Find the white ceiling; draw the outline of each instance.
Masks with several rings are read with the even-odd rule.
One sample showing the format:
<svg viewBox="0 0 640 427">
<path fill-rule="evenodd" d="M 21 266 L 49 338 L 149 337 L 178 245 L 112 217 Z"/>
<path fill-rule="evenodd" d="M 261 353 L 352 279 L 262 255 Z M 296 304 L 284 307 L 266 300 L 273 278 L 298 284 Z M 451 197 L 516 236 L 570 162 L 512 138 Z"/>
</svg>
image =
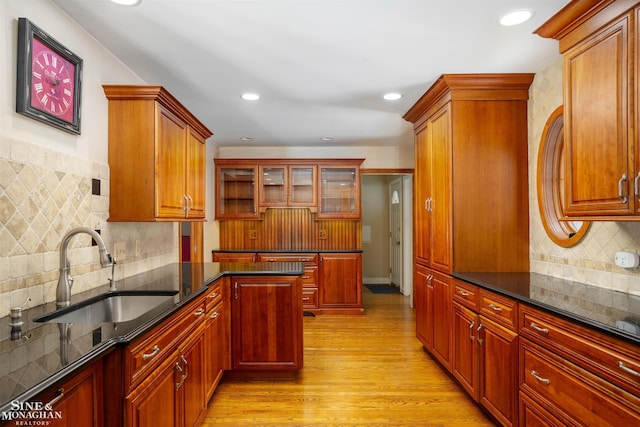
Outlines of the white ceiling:
<svg viewBox="0 0 640 427">
<path fill-rule="evenodd" d="M 149 84 L 163 85 L 214 132 L 213 141 L 219 146 L 239 145 L 256 146 L 375 146 L 412 144 L 411 126 L 401 117 L 442 73 L 538 72 L 559 58 L 557 42 L 539 37 L 531 33 L 566 4 L 566 0 L 166 0 L 146 0 L 134 7 L 118 6 L 107 0 L 52 0 Z M 501 27 L 497 20 L 508 10 L 529 8 L 536 13 L 528 23 L 515 27 Z M 405 94 L 401 100 L 393 102 L 383 100 L 382 95 L 390 90 Z M 240 94 L 248 91 L 260 93 L 261 100 L 253 102 L 242 101 Z M 325 136 L 334 137 L 332 142 L 320 141 Z M 251 142 L 240 141 L 242 137 L 254 138 Z"/>
</svg>

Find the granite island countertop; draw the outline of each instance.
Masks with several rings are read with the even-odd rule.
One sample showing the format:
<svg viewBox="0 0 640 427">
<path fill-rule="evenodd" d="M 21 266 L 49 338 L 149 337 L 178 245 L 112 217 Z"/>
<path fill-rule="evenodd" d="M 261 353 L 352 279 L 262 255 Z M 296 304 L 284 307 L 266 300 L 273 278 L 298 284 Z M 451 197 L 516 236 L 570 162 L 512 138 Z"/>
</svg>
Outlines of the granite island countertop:
<svg viewBox="0 0 640 427">
<path fill-rule="evenodd" d="M 553 313 L 607 333 L 640 346 L 640 296 L 536 273 L 455 272 L 451 276 Z"/>
<path fill-rule="evenodd" d="M 116 290 L 151 290 L 178 291 L 165 303 L 132 321 L 116 323 L 80 323 L 76 324 L 60 323 L 41 323 L 33 320 L 56 310 L 55 301 L 23 310 L 21 338 L 12 340 L 9 316 L 0 319 L 0 330 L 3 334 L 0 338 L 0 413 L 9 409 L 12 400 L 26 401 L 48 388 L 56 382 L 80 369 L 108 352 L 115 346 L 127 344 L 167 318 L 196 297 L 206 291 L 207 287 L 221 277 L 230 275 L 301 275 L 304 271 L 303 263 L 293 262 L 282 263 L 267 262 L 263 263 L 205 263 L 201 264 L 181 263 L 172 264 L 120 280 L 115 282 Z M 71 304 L 108 292 L 108 284 L 85 292 L 72 295 Z M 193 284 L 192 271 L 196 267 L 199 271 L 197 277 L 203 277 L 202 283 Z"/>
</svg>

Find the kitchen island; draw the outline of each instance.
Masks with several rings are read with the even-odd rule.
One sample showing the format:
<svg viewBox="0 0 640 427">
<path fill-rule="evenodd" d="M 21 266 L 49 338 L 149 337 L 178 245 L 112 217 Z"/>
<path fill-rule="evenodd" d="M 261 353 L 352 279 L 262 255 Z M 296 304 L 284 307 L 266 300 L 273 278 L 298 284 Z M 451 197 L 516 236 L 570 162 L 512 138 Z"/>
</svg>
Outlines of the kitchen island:
<svg viewBox="0 0 640 427">
<path fill-rule="evenodd" d="M 305 269 L 301 263 L 181 263 L 169 265 L 118 281 L 114 284 L 119 291 L 161 290 L 174 291 L 175 295 L 156 308 L 130 321 L 115 323 L 41 323 L 34 320 L 55 310 L 55 302 L 24 310 L 20 330 L 10 326 L 14 321 L 7 317 L 0 320 L 6 335 L 0 343 L 0 366 L 2 370 L 0 389 L 1 412 L 5 421 L 18 405 L 27 402 L 47 403 L 47 392 L 55 399 L 62 395 L 60 384 L 99 364 L 98 373 L 91 383 L 95 393 L 110 395 L 109 400 L 93 397 L 90 401 L 98 406 L 93 410 L 98 418 L 105 414 L 105 426 L 112 422 L 122 424 L 123 413 L 133 421 L 132 407 L 124 409 L 128 394 L 155 377 L 156 369 L 168 364 L 173 368 L 186 370 L 192 378 L 198 372 L 197 365 L 208 365 L 209 359 L 215 360 L 221 373 L 212 380 L 217 383 L 223 370 L 232 369 L 237 355 L 236 347 L 241 350 L 252 344 L 246 339 L 238 343 L 234 337 L 242 337 L 242 328 L 233 315 L 234 308 L 241 310 L 245 320 L 258 306 L 253 303 L 254 299 L 275 290 L 276 297 L 269 304 L 289 304 L 289 307 L 271 307 L 272 312 L 281 315 L 284 311 L 289 317 L 282 322 L 289 324 L 288 335 L 279 334 L 280 343 L 286 343 L 288 360 L 283 367 L 272 360 L 260 361 L 261 372 L 275 365 L 274 371 L 294 371 L 302 367 L 302 308 L 300 302 L 301 286 L 300 277 Z M 178 347 L 193 337 L 198 337 L 197 356 L 191 365 Z M 79 302 L 108 291 L 107 285 L 72 297 L 72 307 Z M 251 282 L 256 293 L 241 293 L 240 286 Z M 180 404 L 175 404 L 174 418 L 189 412 Z M 268 336 L 268 331 L 263 333 L 254 325 L 248 325 L 255 337 Z M 208 336 L 210 321 L 222 320 L 216 323 L 214 338 Z M 215 342 L 218 355 L 212 353 L 211 342 Z M 183 365 L 175 365 L 170 361 L 176 357 Z M 203 374 L 210 372 L 206 366 L 199 371 Z M 202 408 L 207 405 L 203 391 Z M 206 394 L 209 398 L 213 390 L 210 386 Z M 252 366 L 234 368 L 252 370 Z M 173 389 L 173 373 L 170 383 Z"/>
</svg>

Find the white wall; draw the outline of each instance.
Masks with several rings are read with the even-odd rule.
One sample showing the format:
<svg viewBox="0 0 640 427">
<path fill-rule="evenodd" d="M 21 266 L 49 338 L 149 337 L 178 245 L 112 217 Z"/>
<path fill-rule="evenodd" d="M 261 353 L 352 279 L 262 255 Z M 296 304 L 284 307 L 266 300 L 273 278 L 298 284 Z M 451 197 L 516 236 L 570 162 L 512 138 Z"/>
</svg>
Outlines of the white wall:
<svg viewBox="0 0 640 427">
<path fill-rule="evenodd" d="M 0 73 L 3 77 L 0 81 L 0 317 L 7 315 L 10 307 L 20 305 L 29 297 L 31 306 L 54 300 L 59 260 L 59 244 L 62 236 L 74 226 L 86 226 L 100 230 L 109 250 L 113 252 L 113 244 L 117 242 L 126 244 L 127 259 L 119 260 L 116 270 L 117 279 L 177 260 L 177 225 L 167 224 L 107 223 L 109 186 L 107 112 L 108 105 L 101 84 L 145 84 L 142 80 L 51 2 L 47 0 L 0 0 Z M 81 135 L 67 133 L 22 115 L 15 113 L 17 38 L 17 21 L 20 16 L 28 19 L 83 59 L 83 73 L 81 107 Z M 105 284 L 110 269 L 99 268 L 96 248 L 90 247 L 90 238 L 78 236 L 73 239 L 69 256 L 75 278 L 74 293 Z M 91 179 L 100 179 L 102 186 L 101 196 L 91 195 Z M 136 239 L 142 243 L 141 253 L 134 255 Z"/>
</svg>

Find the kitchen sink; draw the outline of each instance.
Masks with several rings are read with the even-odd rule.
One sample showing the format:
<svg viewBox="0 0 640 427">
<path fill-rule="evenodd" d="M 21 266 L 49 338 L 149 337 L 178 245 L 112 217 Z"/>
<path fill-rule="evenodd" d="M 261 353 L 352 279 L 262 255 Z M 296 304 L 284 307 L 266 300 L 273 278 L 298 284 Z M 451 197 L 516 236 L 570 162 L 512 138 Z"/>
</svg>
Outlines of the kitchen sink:
<svg viewBox="0 0 640 427">
<path fill-rule="evenodd" d="M 169 308 L 175 303 L 174 297 L 179 291 L 162 291 L 147 290 L 143 291 L 112 291 L 83 301 L 34 319 L 37 322 L 64 323 L 114 323 L 131 321 L 161 306 Z"/>
</svg>

